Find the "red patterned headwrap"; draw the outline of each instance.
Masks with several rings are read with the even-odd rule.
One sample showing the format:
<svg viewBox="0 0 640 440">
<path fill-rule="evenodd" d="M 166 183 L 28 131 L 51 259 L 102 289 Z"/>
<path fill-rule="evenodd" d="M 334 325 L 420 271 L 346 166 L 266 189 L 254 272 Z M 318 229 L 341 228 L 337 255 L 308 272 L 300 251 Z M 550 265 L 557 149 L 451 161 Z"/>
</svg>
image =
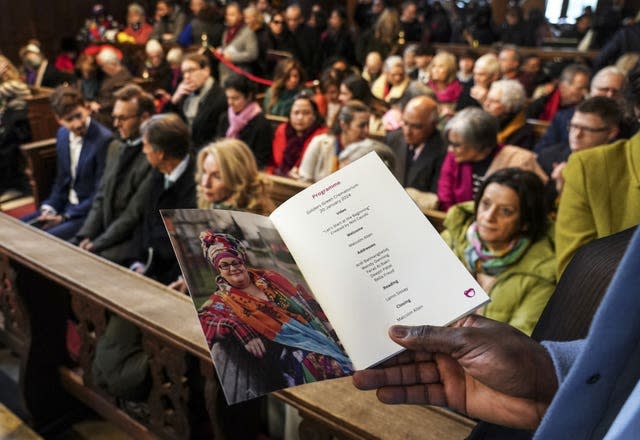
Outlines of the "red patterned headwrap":
<svg viewBox="0 0 640 440">
<path fill-rule="evenodd" d="M 228 234 L 216 233 L 209 230 L 200 233 L 200 239 L 204 257 L 216 270 L 220 259 L 227 257 L 240 259 L 243 263 L 247 262 L 246 248 L 233 236 Z"/>
</svg>

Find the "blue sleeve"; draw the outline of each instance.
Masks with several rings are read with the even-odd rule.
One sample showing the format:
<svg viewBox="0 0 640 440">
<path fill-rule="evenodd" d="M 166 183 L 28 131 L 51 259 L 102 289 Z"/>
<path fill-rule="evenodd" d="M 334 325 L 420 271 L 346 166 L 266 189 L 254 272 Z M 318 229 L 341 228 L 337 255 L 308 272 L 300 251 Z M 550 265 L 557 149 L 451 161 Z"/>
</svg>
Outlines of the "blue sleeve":
<svg viewBox="0 0 640 440">
<path fill-rule="evenodd" d="M 179 45 L 183 47 L 185 47 L 189 46 L 193 44 L 192 27 L 192 23 L 190 21 L 183 29 L 180 33 L 176 40 Z"/>
<path fill-rule="evenodd" d="M 576 340 L 574 341 L 559 342 L 555 341 L 543 341 L 542 344 L 549 353 L 553 362 L 559 384 L 562 383 L 567 376 L 574 362 L 584 347 L 585 340 Z"/>
</svg>

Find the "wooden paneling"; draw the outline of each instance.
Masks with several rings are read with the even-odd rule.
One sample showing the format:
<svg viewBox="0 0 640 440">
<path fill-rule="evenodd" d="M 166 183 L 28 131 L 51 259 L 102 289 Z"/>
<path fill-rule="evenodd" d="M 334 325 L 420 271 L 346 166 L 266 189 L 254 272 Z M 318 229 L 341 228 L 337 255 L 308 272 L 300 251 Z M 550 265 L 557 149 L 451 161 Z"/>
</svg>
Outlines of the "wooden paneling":
<svg viewBox="0 0 640 440">
<path fill-rule="evenodd" d="M 89 2 L 85 0 L 54 0 L 50 1 L 34 0 L 22 0 L 18 1 L 2 0 L 0 6 L 0 48 L 13 62 L 18 62 L 18 49 L 31 38 L 36 38 L 42 43 L 44 51 L 47 57 L 53 60 L 58 52 L 60 39 L 65 36 L 75 36 L 89 15 L 94 2 Z M 127 5 L 132 2 L 128 0 L 104 0 L 100 2 L 113 17 L 120 22 L 124 22 Z M 136 0 L 153 14 L 153 8 L 149 8 L 156 3 L 150 0 Z"/>
</svg>

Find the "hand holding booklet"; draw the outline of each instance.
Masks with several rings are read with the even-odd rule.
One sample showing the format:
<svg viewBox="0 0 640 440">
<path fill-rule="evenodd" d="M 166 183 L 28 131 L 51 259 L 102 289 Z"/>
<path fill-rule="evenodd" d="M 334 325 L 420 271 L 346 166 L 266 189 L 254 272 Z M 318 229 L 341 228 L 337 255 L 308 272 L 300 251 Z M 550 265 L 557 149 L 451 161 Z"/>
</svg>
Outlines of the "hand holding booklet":
<svg viewBox="0 0 640 440">
<path fill-rule="evenodd" d="M 286 387 L 349 375 L 355 370 L 371 367 L 403 350 L 387 336 L 390 325 L 446 325 L 482 306 L 488 301 L 487 295 L 450 250 L 433 227 L 375 153 L 371 153 L 291 197 L 268 217 L 243 212 L 222 210 L 169 210 L 162 213 L 175 251 L 205 334 L 219 378 L 228 402 L 235 403 Z"/>
</svg>

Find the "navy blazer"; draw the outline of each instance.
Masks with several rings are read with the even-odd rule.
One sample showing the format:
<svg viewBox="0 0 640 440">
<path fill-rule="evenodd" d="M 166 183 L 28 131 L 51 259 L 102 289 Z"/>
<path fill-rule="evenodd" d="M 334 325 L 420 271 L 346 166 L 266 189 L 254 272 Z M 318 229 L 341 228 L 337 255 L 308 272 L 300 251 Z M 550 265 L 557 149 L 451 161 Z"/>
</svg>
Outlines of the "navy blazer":
<svg viewBox="0 0 640 440">
<path fill-rule="evenodd" d="M 69 204 L 68 197 L 72 182 L 70 166 L 69 131 L 66 127 L 60 127 L 57 133 L 56 151 L 57 155 L 57 175 L 50 196 L 42 203 L 53 207 L 58 213 L 63 214 L 70 219 L 85 217 L 88 213 L 105 167 L 107 148 L 113 136 L 112 132 L 92 118 L 84 137 L 76 171 L 76 176 L 73 186 L 80 202 L 76 205 Z"/>
</svg>

